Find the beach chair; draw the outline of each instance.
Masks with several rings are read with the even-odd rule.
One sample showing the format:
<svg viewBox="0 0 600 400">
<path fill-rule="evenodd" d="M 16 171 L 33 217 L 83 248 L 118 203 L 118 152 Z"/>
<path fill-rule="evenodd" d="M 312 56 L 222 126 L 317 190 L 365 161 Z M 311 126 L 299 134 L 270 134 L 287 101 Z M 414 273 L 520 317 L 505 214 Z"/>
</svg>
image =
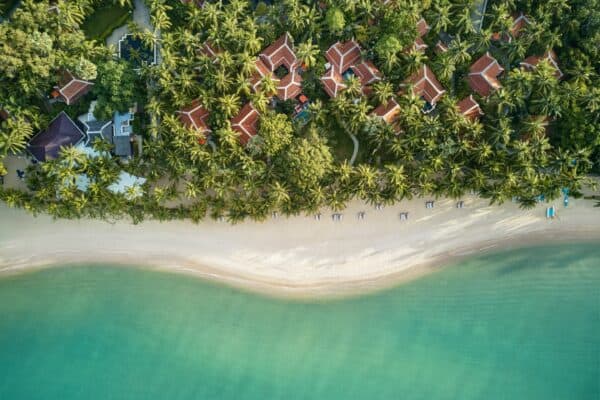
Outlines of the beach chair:
<svg viewBox="0 0 600 400">
<path fill-rule="evenodd" d="M 272 218 L 274 219 L 278 219 L 279 215 L 277 212 L 272 212 Z"/>
<path fill-rule="evenodd" d="M 320 221 L 321 219 L 321 213 L 318 213 L 314 215 L 315 220 Z"/>
<path fill-rule="evenodd" d="M 464 208 L 464 201 L 458 201 L 456 207 L 460 209 Z"/>
<path fill-rule="evenodd" d="M 408 212 L 401 212 L 400 215 L 400 219 L 401 221 L 405 221 L 408 220 Z"/>
<path fill-rule="evenodd" d="M 358 211 L 357 218 L 360 220 L 364 220 L 365 216 L 365 212 L 364 211 L 360 211 L 359 213 Z"/>
</svg>

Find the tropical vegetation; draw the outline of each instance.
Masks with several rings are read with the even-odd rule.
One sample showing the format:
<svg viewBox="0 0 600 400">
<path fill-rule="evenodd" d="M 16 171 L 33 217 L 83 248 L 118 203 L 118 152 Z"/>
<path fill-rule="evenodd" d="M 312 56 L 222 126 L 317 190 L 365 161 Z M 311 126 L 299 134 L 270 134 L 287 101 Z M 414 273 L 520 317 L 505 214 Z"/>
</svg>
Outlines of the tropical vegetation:
<svg viewBox="0 0 600 400">
<path fill-rule="evenodd" d="M 64 148 L 61 158 L 29 167 L 26 192 L 0 187 L 0 198 L 10 205 L 67 218 L 79 217 L 156 219 L 223 217 L 234 223 L 249 217 L 260 221 L 276 211 L 288 214 L 313 213 L 325 206 L 340 210 L 354 197 L 372 203 L 390 204 L 414 196 L 448 196 L 457 199 L 471 191 L 497 204 L 513 199 L 525 207 L 532 207 L 540 196 L 556 198 L 565 187 L 577 196 L 590 173 L 600 171 L 600 0 L 489 0 L 482 27 L 473 23 L 479 0 L 388 0 L 282 0 L 265 3 L 245 0 L 191 2 L 147 0 L 154 30 L 130 27 L 143 41 L 159 45 L 161 62 L 133 73 L 102 43 L 86 39 L 81 27 L 84 19 L 105 2 L 98 0 L 53 1 L 61 13 L 48 13 L 49 1 L 24 0 L 11 17 L 0 24 L 0 106 L 11 114 L 0 126 L 0 158 L 25 152 L 26 141 L 63 109 L 75 117 L 93 98 L 98 100 L 100 114 L 107 115 L 137 101 L 140 111 L 136 133 L 144 137 L 144 154 L 126 163 L 108 155 L 107 143 L 95 143 L 105 156 L 92 158 Z M 292 119 L 293 104 L 271 100 L 275 89 L 267 79 L 256 93 L 248 84 L 257 54 L 286 31 L 293 37 L 298 57 L 304 62 L 303 91 L 310 100 L 307 120 Z M 319 80 L 325 70 L 324 51 L 335 42 L 355 38 L 361 45 L 365 58 L 372 60 L 384 75 L 369 97 L 361 94 L 356 78 L 347 81 L 348 88 L 333 100 L 326 95 Z M 457 101 L 472 93 L 465 80 L 471 64 L 488 51 L 503 65 L 502 87 L 486 98 L 475 96 L 485 114 L 478 120 L 466 118 L 457 111 Z M 425 62 L 447 90 L 433 114 L 422 113 L 422 101 L 407 91 L 399 92 L 400 85 Z M 95 80 L 97 85 L 79 106 L 62 107 L 48 104 L 47 98 L 61 69 Z M 197 131 L 183 127 L 176 113 L 198 98 L 210 113 L 211 139 L 205 144 Z M 229 121 L 249 100 L 261 113 L 258 135 L 243 147 Z M 107 188 L 122 169 L 147 178 L 142 198 L 111 193 Z M 525 56 L 542 54 L 553 48 L 565 77 L 558 80 L 552 67 L 544 62 L 532 72 L 518 67 Z M 393 97 L 402 108 L 396 126 L 387 125 L 369 115 L 373 109 Z M 417 36 L 416 23 L 423 16 L 432 27 L 423 40 L 429 45 L 425 52 L 410 48 Z M 337 148 L 349 133 L 359 140 L 360 152 L 356 160 Z M 531 21 L 518 36 L 511 35 L 512 15 L 522 11 Z M 207 41 L 220 49 L 218 63 L 199 51 Z M 81 172 L 93 178 L 93 183 L 85 192 L 74 183 Z M 440 38 L 450 38 L 447 52 L 437 54 L 434 47 Z M 495 32 L 508 39 L 495 41 Z"/>
</svg>

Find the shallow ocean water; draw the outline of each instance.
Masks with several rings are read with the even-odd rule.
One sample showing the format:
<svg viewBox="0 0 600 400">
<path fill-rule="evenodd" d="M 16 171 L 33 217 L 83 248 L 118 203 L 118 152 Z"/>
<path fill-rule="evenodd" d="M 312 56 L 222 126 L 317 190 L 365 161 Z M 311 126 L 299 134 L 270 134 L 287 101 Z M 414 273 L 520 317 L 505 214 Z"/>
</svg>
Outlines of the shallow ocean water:
<svg viewBox="0 0 600 400">
<path fill-rule="evenodd" d="M 272 299 L 178 275 L 120 267 L 88 266 L 49 269 L 0 279 L 0 399 L 437 399 L 600 399 L 600 242 L 514 249 L 464 261 L 454 266 L 390 290 L 349 299 L 305 302 Z"/>
</svg>

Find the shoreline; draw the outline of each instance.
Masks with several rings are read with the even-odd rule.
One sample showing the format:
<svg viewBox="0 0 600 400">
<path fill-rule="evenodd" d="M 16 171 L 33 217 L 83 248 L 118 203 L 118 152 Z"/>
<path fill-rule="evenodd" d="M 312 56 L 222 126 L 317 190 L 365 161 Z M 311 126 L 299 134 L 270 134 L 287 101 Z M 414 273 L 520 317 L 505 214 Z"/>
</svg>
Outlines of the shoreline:
<svg viewBox="0 0 600 400">
<path fill-rule="evenodd" d="M 199 224 L 177 221 L 166 223 L 150 221 L 135 226 L 123 221 L 112 224 L 91 220 L 53 220 L 45 215 L 33 217 L 23 211 L 0 207 L 0 277 L 59 266 L 105 263 L 189 275 L 202 279 L 273 297 L 300 299 L 340 298 L 388 289 L 457 263 L 464 259 L 507 249 L 562 242 L 600 240 L 600 210 L 593 208 L 594 202 L 577 199 L 566 209 L 559 207 L 560 219 L 548 221 L 544 218 L 545 203 L 524 212 L 511 203 L 500 206 L 489 206 L 485 200 L 469 197 L 465 199 L 466 209 L 456 209 L 451 200 L 437 200 L 434 210 L 426 210 L 421 199 L 414 199 L 377 211 L 365 204 L 354 202 L 344 211 L 345 221 L 335 223 L 324 213 L 321 221 L 302 216 L 270 220 L 263 223 L 248 222 L 237 225 L 206 221 Z M 398 213 L 410 211 L 410 221 L 399 221 Z M 368 213 L 364 221 L 352 217 L 364 209 Z"/>
</svg>

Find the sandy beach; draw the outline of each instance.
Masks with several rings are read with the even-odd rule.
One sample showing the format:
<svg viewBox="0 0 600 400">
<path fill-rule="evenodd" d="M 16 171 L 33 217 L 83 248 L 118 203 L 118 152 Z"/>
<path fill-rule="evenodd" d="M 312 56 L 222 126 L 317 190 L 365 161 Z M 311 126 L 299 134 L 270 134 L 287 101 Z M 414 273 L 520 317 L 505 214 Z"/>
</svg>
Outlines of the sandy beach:
<svg viewBox="0 0 600 400">
<path fill-rule="evenodd" d="M 549 221 L 545 217 L 546 203 L 525 211 L 510 203 L 499 206 L 489 206 L 487 200 L 466 196 L 463 209 L 457 208 L 454 200 L 437 200 L 433 209 L 425 208 L 425 199 L 415 199 L 377 210 L 370 206 L 355 201 L 343 213 L 343 221 L 332 221 L 331 212 L 323 211 L 321 221 L 309 216 L 271 219 L 263 223 L 248 222 L 233 226 L 223 222 L 207 221 L 197 225 L 189 222 L 146 222 L 138 225 L 122 222 L 112 224 L 87 220 L 74 221 L 56 220 L 44 215 L 35 218 L 21 210 L 15 210 L 0 204 L 0 274 L 12 274 L 47 266 L 82 263 L 113 263 L 148 267 L 175 272 L 186 273 L 247 289 L 278 296 L 300 297 L 313 296 L 341 296 L 388 287 L 422 275 L 464 257 L 513 246 L 574 240 L 600 240 L 600 210 L 594 207 L 594 201 L 572 199 L 567 209 L 557 200 L 558 218 Z M 403 222 L 399 217 L 400 212 L 409 212 L 409 219 Z M 356 217 L 360 211 L 366 212 L 363 221 Z"/>
</svg>

